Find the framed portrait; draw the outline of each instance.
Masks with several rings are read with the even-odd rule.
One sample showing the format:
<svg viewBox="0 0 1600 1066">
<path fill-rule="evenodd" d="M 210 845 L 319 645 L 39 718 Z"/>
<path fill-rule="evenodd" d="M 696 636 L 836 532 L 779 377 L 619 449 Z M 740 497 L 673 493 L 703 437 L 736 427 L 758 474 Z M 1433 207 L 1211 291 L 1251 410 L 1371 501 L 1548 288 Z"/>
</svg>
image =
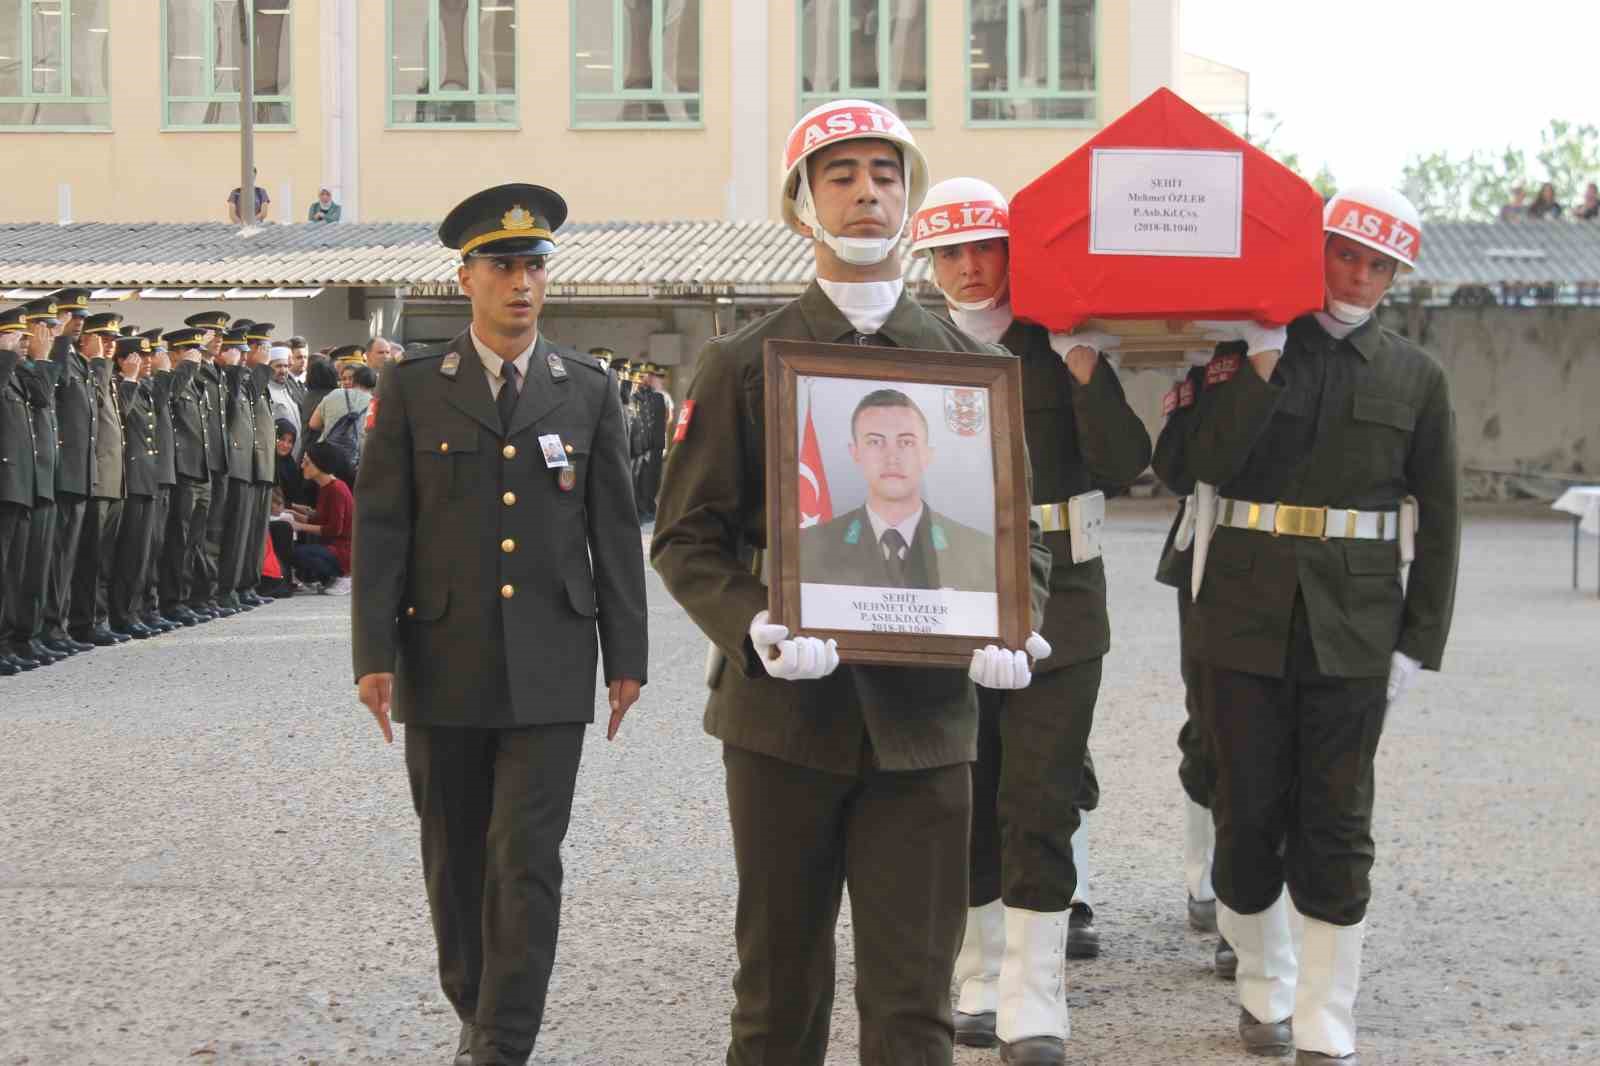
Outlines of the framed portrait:
<svg viewBox="0 0 1600 1066">
<path fill-rule="evenodd" d="M 1028 531 L 1020 365 L 1015 357 L 773 340 L 765 345 L 769 614 L 793 633 L 836 640 L 842 661 L 896 665 L 965 666 L 974 649 L 992 643 L 1021 648 L 1030 630 Z"/>
</svg>

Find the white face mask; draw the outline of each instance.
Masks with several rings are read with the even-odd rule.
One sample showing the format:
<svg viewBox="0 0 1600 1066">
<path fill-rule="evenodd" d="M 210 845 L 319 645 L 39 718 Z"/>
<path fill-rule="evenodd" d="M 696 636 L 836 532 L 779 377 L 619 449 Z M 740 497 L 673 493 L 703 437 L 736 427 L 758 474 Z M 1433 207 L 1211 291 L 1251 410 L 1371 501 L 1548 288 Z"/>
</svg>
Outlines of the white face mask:
<svg viewBox="0 0 1600 1066">
<path fill-rule="evenodd" d="M 975 338 L 986 343 L 997 343 L 1010 327 L 1014 319 L 1009 303 L 1001 303 L 997 306 L 970 310 L 952 304 L 951 318 L 962 331 Z"/>
<path fill-rule="evenodd" d="M 880 238 L 839 237 L 829 232 L 820 224 L 809 185 L 807 165 L 802 164 L 799 169 L 795 203 L 795 216 L 811 229 L 816 239 L 828 247 L 846 264 L 863 267 L 876 265 L 887 259 L 899 244 L 900 234 L 906 223 L 909 203 L 903 206 L 902 213 L 892 236 Z"/>
<path fill-rule="evenodd" d="M 975 312 L 988 311 L 1006 302 L 1008 298 L 1009 278 L 1004 278 L 990 297 L 979 301 L 963 301 L 957 300 L 946 294 L 947 305 L 954 311 Z"/>
<path fill-rule="evenodd" d="M 1352 327 L 1362 325 L 1372 314 L 1377 306 L 1364 306 L 1337 300 L 1329 294 L 1326 301 L 1328 314 L 1336 321 Z"/>
</svg>

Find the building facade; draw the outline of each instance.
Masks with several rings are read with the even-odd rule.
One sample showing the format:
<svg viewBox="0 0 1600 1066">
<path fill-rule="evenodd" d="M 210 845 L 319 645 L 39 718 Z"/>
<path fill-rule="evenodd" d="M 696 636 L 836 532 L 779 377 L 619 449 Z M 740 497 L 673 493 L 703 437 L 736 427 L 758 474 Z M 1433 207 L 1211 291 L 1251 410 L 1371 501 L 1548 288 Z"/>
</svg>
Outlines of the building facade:
<svg viewBox="0 0 1600 1066">
<path fill-rule="evenodd" d="M 0 0 L 0 150 L 12 163 L 1 221 L 225 221 L 227 195 L 240 184 L 239 99 L 244 5 L 252 12 L 257 182 L 271 198 L 270 220 L 300 222 L 324 185 L 350 220 L 436 220 L 465 195 L 497 180 L 534 180 L 563 191 L 577 220 L 756 219 L 775 217 L 782 138 L 800 113 L 829 98 L 856 96 L 883 101 L 908 119 L 938 178 L 972 169 L 1012 193 L 1159 85 L 1175 85 L 1179 75 L 1178 0 L 139 0 Z"/>
</svg>

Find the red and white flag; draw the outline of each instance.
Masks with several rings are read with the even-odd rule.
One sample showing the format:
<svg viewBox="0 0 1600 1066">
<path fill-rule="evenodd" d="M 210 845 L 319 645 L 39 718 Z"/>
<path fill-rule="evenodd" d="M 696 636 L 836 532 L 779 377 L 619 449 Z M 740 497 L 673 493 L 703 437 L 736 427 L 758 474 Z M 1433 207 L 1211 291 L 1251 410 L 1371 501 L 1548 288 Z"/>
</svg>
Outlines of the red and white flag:
<svg viewBox="0 0 1600 1066">
<path fill-rule="evenodd" d="M 808 403 L 802 443 L 798 459 L 798 490 L 800 519 L 799 526 L 803 528 L 829 522 L 833 516 L 831 500 L 817 436 Z"/>
</svg>

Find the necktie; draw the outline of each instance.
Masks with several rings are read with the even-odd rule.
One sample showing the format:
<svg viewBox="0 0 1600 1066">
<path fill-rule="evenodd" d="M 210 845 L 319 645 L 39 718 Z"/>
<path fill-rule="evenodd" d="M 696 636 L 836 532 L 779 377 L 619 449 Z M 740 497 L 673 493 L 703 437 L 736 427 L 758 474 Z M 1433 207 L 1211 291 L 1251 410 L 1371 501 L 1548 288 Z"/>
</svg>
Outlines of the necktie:
<svg viewBox="0 0 1600 1066">
<path fill-rule="evenodd" d="M 881 549 L 884 553 L 890 587 L 905 587 L 905 559 L 907 543 L 902 535 L 898 530 L 891 528 L 884 533 L 880 541 Z"/>
<path fill-rule="evenodd" d="M 503 364 L 502 375 L 502 385 L 497 400 L 497 405 L 503 430 L 508 432 L 519 395 L 519 375 L 515 363 L 508 361 Z"/>
</svg>

